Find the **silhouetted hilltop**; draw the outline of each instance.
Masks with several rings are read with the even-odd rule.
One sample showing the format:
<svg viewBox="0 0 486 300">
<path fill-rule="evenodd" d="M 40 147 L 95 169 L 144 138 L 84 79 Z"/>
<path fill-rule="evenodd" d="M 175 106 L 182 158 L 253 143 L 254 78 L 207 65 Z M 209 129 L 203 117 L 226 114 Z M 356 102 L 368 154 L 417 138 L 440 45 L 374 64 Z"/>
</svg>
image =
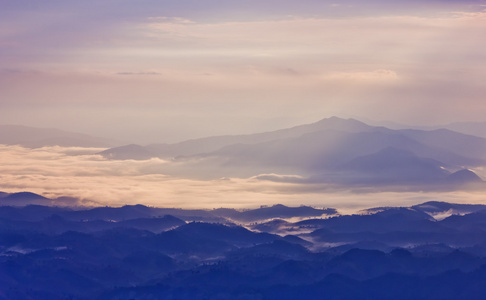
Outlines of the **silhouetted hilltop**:
<svg viewBox="0 0 486 300">
<path fill-rule="evenodd" d="M 17 193 L 13 193 L 9 194 L 4 192 L 0 197 L 0 205 L 8 205 L 21 206 L 31 204 L 38 204 L 43 205 L 41 204 L 48 205 L 49 203 L 49 199 L 40 195 L 34 193 L 28 192 L 21 192 Z"/>
<path fill-rule="evenodd" d="M 325 215 L 332 215 L 338 212 L 334 209 L 330 208 L 324 209 L 318 209 L 306 206 L 294 207 L 289 207 L 279 204 L 271 206 L 263 206 L 257 209 L 249 210 L 238 212 L 226 210 L 217 210 L 213 211 L 216 215 L 227 217 L 236 221 L 245 222 L 251 222 L 271 219 L 276 218 L 308 217 L 319 217 Z"/>
<path fill-rule="evenodd" d="M 127 145 L 108 149 L 98 153 L 99 154 L 109 159 L 122 160 L 132 159 L 135 160 L 146 160 L 156 156 L 153 153 L 142 146 L 134 144 Z"/>
<path fill-rule="evenodd" d="M 93 221 L 97 220 L 114 221 L 118 222 L 133 219 L 144 219 L 168 215 L 172 215 L 186 221 L 200 221 L 222 223 L 236 221 L 244 223 L 263 221 L 276 218 L 311 217 L 317 217 L 336 214 L 338 210 L 331 208 L 319 209 L 306 206 L 293 207 L 289 207 L 282 205 L 277 205 L 241 211 L 230 209 L 199 210 L 149 207 L 142 205 L 127 205 L 120 207 L 105 207 L 69 209 L 64 210 L 57 207 L 45 207 L 37 204 L 42 203 L 49 205 L 56 205 L 58 200 L 60 205 L 65 205 L 63 197 L 55 199 L 51 199 L 32 193 L 25 192 L 25 193 L 4 194 L 0 201 L 0 217 L 4 215 L 17 216 L 20 220 L 29 218 L 39 220 L 55 212 L 67 220 L 74 221 Z M 7 205 L 19 206 L 18 210 Z"/>
<path fill-rule="evenodd" d="M 479 183 L 484 181 L 476 174 L 472 171 L 467 169 L 463 169 L 450 174 L 447 179 L 448 179 L 449 183 L 456 184 Z"/>
<path fill-rule="evenodd" d="M 412 206 L 413 209 L 422 211 L 432 215 L 435 215 L 443 213 L 456 214 L 467 214 L 481 210 L 486 210 L 486 205 L 480 204 L 457 204 L 445 202 L 435 201 L 429 201 L 418 205 Z"/>
</svg>

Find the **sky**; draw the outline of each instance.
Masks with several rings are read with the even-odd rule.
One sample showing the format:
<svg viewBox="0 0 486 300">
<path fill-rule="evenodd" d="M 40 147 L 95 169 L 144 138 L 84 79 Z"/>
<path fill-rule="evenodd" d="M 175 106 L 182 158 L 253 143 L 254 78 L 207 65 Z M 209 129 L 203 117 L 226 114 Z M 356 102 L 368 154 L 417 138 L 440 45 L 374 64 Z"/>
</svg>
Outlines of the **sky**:
<svg viewBox="0 0 486 300">
<path fill-rule="evenodd" d="M 374 0 L 368 1 L 286 0 L 116 0 L 0 0 L 0 123 L 58 128 L 144 144 L 155 142 L 174 142 L 192 138 L 223 134 L 254 133 L 314 122 L 332 115 L 418 125 L 432 125 L 463 121 L 486 121 L 486 38 L 486 1 L 431 1 Z"/>
</svg>

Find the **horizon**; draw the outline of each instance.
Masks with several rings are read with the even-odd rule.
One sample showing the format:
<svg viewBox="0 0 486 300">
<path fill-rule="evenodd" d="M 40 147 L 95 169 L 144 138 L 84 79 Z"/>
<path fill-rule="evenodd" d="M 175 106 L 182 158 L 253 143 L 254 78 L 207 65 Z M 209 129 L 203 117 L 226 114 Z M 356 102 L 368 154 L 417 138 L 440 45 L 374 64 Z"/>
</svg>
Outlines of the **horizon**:
<svg viewBox="0 0 486 300">
<path fill-rule="evenodd" d="M 356 117 L 344 117 L 333 115 L 309 122 L 310 123 L 293 124 L 283 127 L 274 128 L 273 124 L 270 129 L 261 128 L 261 130 L 250 132 L 228 132 L 223 134 L 192 136 L 186 138 L 182 137 L 180 139 L 167 141 L 163 140 L 139 140 L 135 137 L 130 140 L 119 140 L 111 136 L 99 135 L 96 131 L 92 132 L 73 131 L 60 127 L 47 127 L 28 125 L 17 123 L 0 123 L 0 126 L 17 126 L 37 129 L 58 130 L 68 133 L 79 134 L 90 136 L 97 138 L 109 139 L 114 141 L 120 143 L 120 146 L 127 144 L 147 145 L 152 144 L 175 144 L 187 141 L 222 136 L 231 136 L 250 135 L 271 132 L 285 129 L 289 129 L 300 126 L 314 124 L 324 120 L 336 118 L 343 120 L 354 120 L 371 126 L 384 127 L 392 129 L 416 129 L 430 131 L 440 129 L 446 129 L 468 134 L 463 131 L 447 128 L 451 126 L 463 124 L 484 124 L 486 121 L 462 121 L 430 125 L 408 124 L 395 122 L 392 120 L 382 120 L 360 119 Z"/>
</svg>

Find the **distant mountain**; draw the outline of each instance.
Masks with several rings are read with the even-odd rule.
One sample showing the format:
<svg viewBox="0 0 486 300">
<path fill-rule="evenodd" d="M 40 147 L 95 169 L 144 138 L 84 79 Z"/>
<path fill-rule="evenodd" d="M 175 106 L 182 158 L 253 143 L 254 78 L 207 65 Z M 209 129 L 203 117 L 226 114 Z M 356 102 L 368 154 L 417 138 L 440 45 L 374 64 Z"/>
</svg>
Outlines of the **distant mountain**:
<svg viewBox="0 0 486 300">
<path fill-rule="evenodd" d="M 271 132 L 248 135 L 213 137 L 188 141 L 170 145 L 150 145 L 145 147 L 132 145 L 106 150 L 100 154 L 109 159 L 146 159 L 153 156 L 165 158 L 170 157 L 177 163 L 164 166 L 164 173 L 182 176 L 191 176 L 204 179 L 226 177 L 251 177 L 262 180 L 272 180 L 286 182 L 310 182 L 305 177 L 311 177 L 311 183 L 317 178 L 322 183 L 324 178 L 329 178 L 328 182 L 345 184 L 357 179 L 362 183 L 406 184 L 417 183 L 430 184 L 449 175 L 448 171 L 486 165 L 486 139 L 442 129 L 429 131 L 406 129 L 394 130 L 383 127 L 374 127 L 353 119 L 343 119 L 332 117 L 315 123 Z M 459 182 L 459 177 L 468 182 L 473 180 L 472 176 L 459 175 L 450 176 L 449 182 Z M 343 173 L 344 169 L 355 172 Z M 356 178 L 347 178 L 351 174 Z M 294 174 L 289 176 L 278 174 Z"/>
<path fill-rule="evenodd" d="M 472 171 L 467 169 L 463 169 L 450 174 L 447 178 L 447 180 L 452 184 L 461 184 L 476 183 L 480 183 L 484 181 L 476 174 Z"/>
<path fill-rule="evenodd" d="M 486 139 L 462 134 L 448 130 L 434 130 L 430 131 L 418 130 L 393 130 L 382 127 L 374 127 L 353 119 L 344 119 L 333 117 L 311 124 L 270 132 L 246 135 L 220 136 L 191 140 L 175 144 L 155 144 L 143 147 L 131 145 L 114 149 L 104 152 L 108 158 L 126 157 L 132 150 L 135 158 L 143 152 L 143 155 L 152 155 L 164 158 L 196 155 L 225 153 L 232 150 L 242 153 L 247 149 L 255 147 L 260 148 L 269 148 L 272 144 L 286 146 L 297 147 L 299 142 L 305 142 L 299 149 L 309 151 L 316 151 L 315 146 L 326 149 L 339 147 L 343 140 L 349 140 L 351 136 L 356 139 L 355 144 L 367 147 L 374 142 L 373 135 L 381 134 L 388 137 L 390 141 L 382 143 L 367 155 L 387 146 L 393 146 L 407 150 L 423 152 L 416 155 L 435 156 L 440 161 L 465 164 L 477 163 L 481 160 L 486 160 Z M 310 143 L 305 139 L 313 139 L 315 143 Z M 122 153 L 117 157 L 117 152 Z M 367 142 L 368 137 L 372 138 Z M 328 147 L 323 147 L 324 143 Z"/>
<path fill-rule="evenodd" d="M 277 218 L 310 217 L 320 217 L 324 215 L 332 215 L 337 214 L 336 210 L 331 208 L 323 209 L 318 209 L 306 206 L 294 207 L 289 207 L 279 204 L 271 206 L 263 206 L 257 209 L 243 211 L 241 212 L 230 211 L 226 209 L 221 209 L 213 210 L 212 212 L 217 215 L 226 217 L 233 220 L 247 223 L 250 222 L 260 221 Z"/>
<path fill-rule="evenodd" d="M 0 197 L 0 205 L 21 206 L 32 204 L 46 205 L 50 204 L 50 199 L 34 193 L 28 192 L 19 192 L 17 193 L 3 193 Z"/>
<path fill-rule="evenodd" d="M 432 126 L 418 126 L 414 125 L 397 123 L 392 121 L 378 121 L 366 119 L 365 122 L 370 125 L 375 126 L 383 126 L 388 128 L 397 130 L 404 129 L 411 129 L 427 131 L 431 131 L 436 130 L 445 129 L 459 133 L 484 138 L 486 138 L 486 122 L 458 122 L 440 125 Z"/>
<path fill-rule="evenodd" d="M 446 128 L 451 130 L 465 134 L 472 135 L 484 138 L 486 138 L 486 122 L 456 122 L 458 123 L 454 123 L 442 126 L 442 128 Z"/>
<path fill-rule="evenodd" d="M 482 204 L 454 204 L 446 202 L 434 201 L 430 201 L 418 205 L 412 206 L 413 209 L 422 211 L 429 214 L 434 215 L 442 213 L 448 212 L 452 215 L 453 214 L 467 214 L 478 211 L 482 210 L 486 210 L 486 205 Z"/>
<path fill-rule="evenodd" d="M 187 156 L 212 152 L 230 145 L 241 144 L 257 144 L 275 140 L 295 138 L 308 133 L 325 130 L 336 130 L 348 132 L 358 132 L 369 131 L 374 128 L 359 121 L 352 119 L 343 119 L 336 117 L 332 117 L 324 119 L 315 123 L 269 132 L 244 135 L 235 135 L 219 136 L 204 138 L 190 140 L 174 144 L 153 144 L 143 147 L 148 153 L 152 153 L 155 156 L 163 158 L 169 158 L 181 156 Z M 108 158 L 126 157 L 130 150 L 134 151 L 135 158 L 141 149 L 130 147 L 126 148 L 122 147 L 118 147 L 112 151 L 101 153 Z M 119 156 L 118 151 L 124 153 Z"/>
<path fill-rule="evenodd" d="M 438 149 L 442 149 L 461 156 L 484 161 L 486 158 L 486 139 L 484 138 L 473 136 L 456 132 L 446 129 L 439 129 L 430 131 L 418 130 L 398 130 L 397 132 L 423 144 Z M 447 158 L 437 157 L 438 160 L 447 160 Z M 428 156 L 435 156 L 437 153 L 429 153 Z"/>
<path fill-rule="evenodd" d="M 486 229 L 486 209 L 480 210 L 467 214 L 454 214 L 448 217 L 441 221 L 444 225 L 462 230 L 469 231 L 484 232 Z"/>
<path fill-rule="evenodd" d="M 145 147 L 139 145 L 133 144 L 129 144 L 131 145 L 127 145 L 108 149 L 98 153 L 106 158 L 110 159 L 119 160 L 126 160 L 130 159 L 137 160 L 146 160 L 156 156 L 155 154 L 154 154 Z"/>
<path fill-rule="evenodd" d="M 320 131 L 307 134 L 296 138 L 279 140 L 256 144 L 239 144 L 225 147 L 217 151 L 201 156 L 210 159 L 219 159 L 224 167 L 231 171 L 231 168 L 247 169 L 264 173 L 275 173 L 307 175 L 319 173 L 325 170 L 333 169 L 349 161 L 358 157 L 375 153 L 389 147 L 410 151 L 421 157 L 427 157 L 431 158 L 440 157 L 442 162 L 447 166 L 480 165 L 480 160 L 458 155 L 441 148 L 434 148 L 419 142 L 398 132 L 380 131 L 354 133 L 338 131 Z"/>
<path fill-rule="evenodd" d="M 121 224 L 128 224 L 135 228 L 158 228 L 160 222 L 169 223 L 168 215 L 175 219 L 175 224 L 181 220 L 188 221 L 202 221 L 210 223 L 230 223 L 234 222 L 247 223 L 279 218 L 301 218 L 337 215 L 337 210 L 333 208 L 320 209 L 307 206 L 291 207 L 278 204 L 273 206 L 265 206 L 255 209 L 250 209 L 242 211 L 224 208 L 209 210 L 189 210 L 170 208 L 160 208 L 141 205 L 127 205 L 120 207 L 104 207 L 69 209 L 62 209 L 57 206 L 67 206 L 65 199 L 75 201 L 75 199 L 61 197 L 56 199 L 50 199 L 34 193 L 26 192 L 9 194 L 0 192 L 0 216 L 10 216 L 17 220 L 33 219 L 40 220 L 53 214 L 58 215 L 67 221 L 83 222 L 104 220 Z M 77 206 L 74 201 L 72 206 Z M 45 207 L 48 205 L 57 207 Z"/>
<path fill-rule="evenodd" d="M 0 192 L 0 206 L 15 206 L 38 205 L 61 206 L 65 207 L 68 206 L 76 206 L 78 202 L 78 199 L 70 197 L 66 197 L 48 198 L 41 195 L 29 192 L 8 193 Z"/>
<path fill-rule="evenodd" d="M 4 210 L 0 208 L 0 226 L 4 229 L 10 229 L 41 232 L 48 234 L 59 234 L 71 231 L 89 233 L 98 232 L 104 230 L 112 230 L 129 228 L 149 231 L 155 233 L 163 232 L 180 226 L 186 224 L 183 220 L 168 215 L 163 217 L 153 218 L 145 218 L 131 219 L 119 222 L 115 222 L 108 220 L 76 221 L 71 221 L 64 217 L 65 213 L 61 210 L 59 214 L 53 213 L 45 217 L 32 216 L 27 219 L 25 214 L 23 217 L 27 220 L 19 220 L 15 215 L 13 218 L 4 214 Z M 5 222 L 6 218 L 10 221 Z"/>
<path fill-rule="evenodd" d="M 376 153 L 356 158 L 343 165 L 340 169 L 350 173 L 344 180 L 348 181 L 375 184 L 391 184 L 404 183 L 427 184 L 435 184 L 449 177 L 451 173 L 447 171 L 442 167 L 442 163 L 431 159 L 421 158 L 417 156 L 412 152 L 391 147 L 388 147 Z"/>
<path fill-rule="evenodd" d="M 37 200 L 41 199 L 42 200 L 47 199 L 47 198 L 37 194 L 29 192 L 19 192 L 17 193 L 12 193 L 10 194 L 6 193 L 2 193 L 2 195 L 0 198 L 1 198 L 5 200 L 9 200 L 13 201 L 20 200 Z"/>
<path fill-rule="evenodd" d="M 372 130 L 372 127 L 353 119 L 343 119 L 336 117 L 331 117 L 311 124 L 298 126 L 286 129 L 268 132 L 244 135 L 233 135 L 212 137 L 190 140 L 174 144 L 152 144 L 145 147 L 148 151 L 160 157 L 165 158 L 181 156 L 186 156 L 204 153 L 213 152 L 226 146 L 238 144 L 256 144 L 276 140 L 295 138 L 308 133 L 325 130 L 336 130 L 348 132 L 360 132 Z"/>
<path fill-rule="evenodd" d="M 17 125 L 0 125 L 0 144 L 15 145 L 19 145 L 31 148 L 37 148 L 47 146 L 56 146 L 54 145 L 69 147 L 113 147 L 122 144 L 119 141 L 77 133 L 69 132 L 56 129 L 46 128 L 39 128 Z"/>
</svg>

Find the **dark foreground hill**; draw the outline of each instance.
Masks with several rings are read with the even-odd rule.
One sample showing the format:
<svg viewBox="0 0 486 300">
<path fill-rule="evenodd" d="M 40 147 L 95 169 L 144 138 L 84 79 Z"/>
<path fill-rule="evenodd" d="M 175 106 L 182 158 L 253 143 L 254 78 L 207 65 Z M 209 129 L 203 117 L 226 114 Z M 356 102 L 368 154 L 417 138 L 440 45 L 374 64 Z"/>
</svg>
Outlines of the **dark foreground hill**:
<svg viewBox="0 0 486 300">
<path fill-rule="evenodd" d="M 197 210 L 168 210 L 140 205 L 112 208 L 108 207 L 79 210 L 47 206 L 0 207 L 0 299 L 16 300 L 47 299 L 317 299 L 483 299 L 486 287 L 486 206 L 428 202 L 411 207 L 389 207 L 373 208 L 356 215 L 323 215 L 321 210 L 303 207 L 292 208 L 279 205 L 241 212 L 230 209 L 205 211 L 208 222 L 183 221 L 183 217 L 194 220 Z M 230 223 L 236 218 L 254 222 L 256 217 L 260 220 L 276 219 L 241 226 Z M 305 220 L 297 222 L 279 219 L 296 215 Z M 178 212 L 178 216 L 159 215 L 169 211 Z M 37 199 L 35 194 L 24 194 Z M 215 223 L 216 217 L 223 223 Z"/>
</svg>

